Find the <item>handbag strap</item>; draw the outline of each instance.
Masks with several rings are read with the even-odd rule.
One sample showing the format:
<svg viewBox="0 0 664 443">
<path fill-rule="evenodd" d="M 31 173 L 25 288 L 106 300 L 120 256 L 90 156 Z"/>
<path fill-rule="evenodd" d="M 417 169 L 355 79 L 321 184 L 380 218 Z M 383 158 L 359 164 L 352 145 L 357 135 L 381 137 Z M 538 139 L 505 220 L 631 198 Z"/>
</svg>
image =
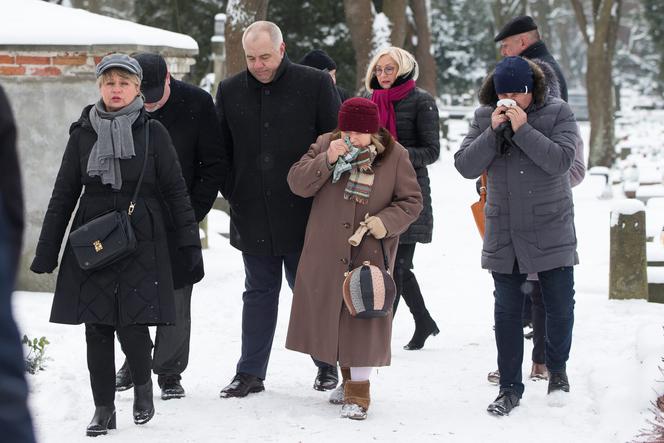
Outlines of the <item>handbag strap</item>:
<svg viewBox="0 0 664 443">
<path fill-rule="evenodd" d="M 133 195 L 129 205 L 128 211 L 128 215 L 131 216 L 134 210 L 135 204 L 136 204 L 139 192 L 144 176 L 148 160 L 149 144 L 149 132 L 150 120 L 148 119 L 145 126 L 146 127 L 145 134 L 145 156 L 142 169 Z"/>
<path fill-rule="evenodd" d="M 484 202 L 486 201 L 487 191 L 487 184 L 488 178 L 486 170 L 485 172 L 483 172 L 481 176 L 480 197 L 480 201 Z"/>
<path fill-rule="evenodd" d="M 383 239 L 379 239 L 383 256 L 384 262 L 385 271 L 389 274 L 390 274 L 389 267 L 389 261 L 385 250 L 384 245 Z M 348 272 L 351 272 L 354 268 L 353 263 L 354 259 L 352 257 L 352 253 L 351 255 L 351 260 L 349 261 Z M 357 246 L 357 247 L 358 251 L 360 245 Z M 357 254 L 356 253 L 355 258 L 357 258 Z M 358 253 L 359 255 L 359 250 Z"/>
</svg>

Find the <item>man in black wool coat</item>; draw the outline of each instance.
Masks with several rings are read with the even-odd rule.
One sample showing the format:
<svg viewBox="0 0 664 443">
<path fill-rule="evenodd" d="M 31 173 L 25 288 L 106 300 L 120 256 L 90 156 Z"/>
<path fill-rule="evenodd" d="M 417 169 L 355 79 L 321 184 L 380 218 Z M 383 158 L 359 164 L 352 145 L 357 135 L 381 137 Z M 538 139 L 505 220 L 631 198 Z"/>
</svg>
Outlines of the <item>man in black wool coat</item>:
<svg viewBox="0 0 664 443">
<path fill-rule="evenodd" d="M 160 121 L 167 129 L 175 147 L 197 221 L 202 221 L 210 210 L 215 200 L 226 169 L 221 151 L 218 119 L 211 95 L 200 88 L 175 79 L 171 76 L 163 57 L 155 53 L 141 53 L 133 55 L 143 70 L 141 90 L 145 98 L 145 108 L 152 118 Z M 165 400 L 185 397 L 185 392 L 180 381 L 189 359 L 191 320 L 191 298 L 193 285 L 204 277 L 203 263 L 199 260 L 192 263 L 182 256 L 182 251 L 177 249 L 176 232 L 169 225 L 168 229 L 170 258 L 175 292 L 176 324 L 157 327 L 153 360 L 153 372 L 158 375 L 158 383 L 161 389 L 161 398 Z M 133 386 L 126 361 L 116 376 L 116 390 L 125 390 Z M 168 211 L 165 205 L 162 210 Z"/>
<path fill-rule="evenodd" d="M 288 285 L 293 288 L 312 200 L 295 196 L 290 190 L 286 179 L 291 166 L 302 157 L 319 135 L 336 128 L 340 100 L 328 73 L 293 63 L 287 58 L 281 30 L 273 23 L 259 20 L 246 28 L 242 41 L 248 69 L 222 81 L 217 89 L 216 104 L 221 125 L 222 145 L 230 169 L 220 191 L 231 204 L 230 243 L 242 252 L 246 275 L 242 317 L 242 348 L 234 380 L 219 393 L 221 397 L 243 397 L 250 393 L 262 391 L 277 321 L 278 301 L 284 267 Z M 316 390 L 334 389 L 338 381 L 337 367 L 321 362 L 315 362 L 319 369 L 314 384 Z"/>
<path fill-rule="evenodd" d="M 541 39 L 536 22 L 529 16 L 517 16 L 506 23 L 494 38 L 494 42 L 500 42 L 500 49 L 502 57 L 515 56 L 519 56 L 533 60 L 538 59 L 543 61 L 550 65 L 554 70 L 559 83 L 561 97 L 566 103 L 568 100 L 568 94 L 566 80 L 558 63 L 550 53 L 545 44 Z"/>
</svg>

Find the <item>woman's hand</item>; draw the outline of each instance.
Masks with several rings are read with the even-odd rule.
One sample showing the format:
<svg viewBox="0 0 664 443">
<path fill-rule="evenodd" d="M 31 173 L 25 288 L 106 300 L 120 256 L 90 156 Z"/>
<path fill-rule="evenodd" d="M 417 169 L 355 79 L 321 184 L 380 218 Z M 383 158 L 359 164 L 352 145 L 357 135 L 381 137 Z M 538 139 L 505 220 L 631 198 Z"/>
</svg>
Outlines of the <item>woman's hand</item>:
<svg viewBox="0 0 664 443">
<path fill-rule="evenodd" d="M 494 131 L 495 129 L 503 123 L 508 121 L 509 119 L 505 112 L 510 108 L 501 105 L 501 106 L 496 107 L 496 109 L 492 112 L 491 117 L 491 126 Z"/>
<path fill-rule="evenodd" d="M 379 217 L 375 216 L 367 216 L 364 222 L 369 232 L 374 238 L 378 239 L 382 239 L 387 235 L 387 231 L 382 221 Z"/>
<path fill-rule="evenodd" d="M 340 139 L 336 139 L 331 142 L 326 152 L 327 156 L 328 163 L 331 165 L 337 162 L 339 156 L 344 155 L 348 150 L 344 141 Z"/>
</svg>

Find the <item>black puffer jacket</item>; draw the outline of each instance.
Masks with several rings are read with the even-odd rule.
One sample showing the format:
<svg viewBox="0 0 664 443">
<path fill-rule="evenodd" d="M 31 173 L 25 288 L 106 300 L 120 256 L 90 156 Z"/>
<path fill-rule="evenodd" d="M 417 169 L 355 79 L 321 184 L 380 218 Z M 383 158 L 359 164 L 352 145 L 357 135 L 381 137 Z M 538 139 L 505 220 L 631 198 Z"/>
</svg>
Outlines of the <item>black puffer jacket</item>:
<svg viewBox="0 0 664 443">
<path fill-rule="evenodd" d="M 428 243 L 432 241 L 433 221 L 433 214 L 431 200 L 431 190 L 427 167 L 438 159 L 440 153 L 439 134 L 439 119 L 438 110 L 434 98 L 424 90 L 416 87 L 407 97 L 394 103 L 398 140 L 408 151 L 410 158 L 416 172 L 418 181 L 422 192 L 424 207 L 419 217 L 400 238 L 400 243 Z"/>
<path fill-rule="evenodd" d="M 161 195 L 165 199 L 176 227 L 177 246 L 200 246 L 198 228 L 177 157 L 168 133 L 159 122 L 149 120 L 144 110 L 132 127 L 136 155 L 130 159 L 120 161 L 123 184 L 120 192 L 115 192 L 107 185 L 102 185 L 99 177 L 90 177 L 86 172 L 89 155 L 97 137 L 88 118 L 90 106 L 84 109 L 81 118 L 70 128 L 70 136 L 56 180 L 31 268 L 35 272 L 50 272 L 56 267 L 61 243 L 73 210 L 79 201 L 79 207 L 72 224 L 72 230 L 110 210 L 127 208 L 142 169 L 145 156 L 145 125 L 150 121 L 149 157 L 138 200 L 131 220 L 138 242 L 137 251 L 132 255 L 108 267 L 92 272 L 82 271 L 67 241 L 58 275 L 51 315 L 51 322 L 70 324 L 95 323 L 122 326 L 133 324 L 169 324 L 175 321 L 173 287 L 164 216 L 159 200 Z"/>
</svg>

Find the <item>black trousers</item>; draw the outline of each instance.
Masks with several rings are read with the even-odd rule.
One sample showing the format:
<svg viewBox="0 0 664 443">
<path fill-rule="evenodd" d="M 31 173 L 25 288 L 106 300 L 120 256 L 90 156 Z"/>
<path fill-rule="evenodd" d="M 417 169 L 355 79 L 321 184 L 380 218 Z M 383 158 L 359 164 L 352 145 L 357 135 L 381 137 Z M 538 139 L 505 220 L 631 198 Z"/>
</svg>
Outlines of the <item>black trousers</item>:
<svg viewBox="0 0 664 443">
<path fill-rule="evenodd" d="M 191 324 L 191 300 L 193 285 L 187 285 L 182 288 L 174 290 L 176 320 L 174 325 L 163 325 L 157 326 L 156 331 L 153 367 L 153 373 L 160 375 L 179 375 L 183 373 L 188 364 L 190 346 Z"/>
<path fill-rule="evenodd" d="M 395 264 L 394 275 L 396 287 L 396 295 L 393 307 L 393 315 L 395 315 L 401 296 L 408 306 L 413 317 L 416 322 L 421 320 L 429 315 L 418 283 L 416 277 L 412 271 L 413 267 L 413 260 L 416 244 L 399 244 L 397 251 Z"/>
<path fill-rule="evenodd" d="M 115 395 L 115 380 L 114 335 L 116 327 L 108 325 L 86 323 L 85 327 L 87 347 L 87 362 L 90 375 L 90 380 L 95 406 L 107 406 L 113 404 Z M 132 325 L 117 328 L 117 333 L 123 351 L 127 358 L 132 378 L 135 385 L 142 385 L 148 382 L 151 376 L 151 351 L 152 345 L 147 325 Z"/>
</svg>

